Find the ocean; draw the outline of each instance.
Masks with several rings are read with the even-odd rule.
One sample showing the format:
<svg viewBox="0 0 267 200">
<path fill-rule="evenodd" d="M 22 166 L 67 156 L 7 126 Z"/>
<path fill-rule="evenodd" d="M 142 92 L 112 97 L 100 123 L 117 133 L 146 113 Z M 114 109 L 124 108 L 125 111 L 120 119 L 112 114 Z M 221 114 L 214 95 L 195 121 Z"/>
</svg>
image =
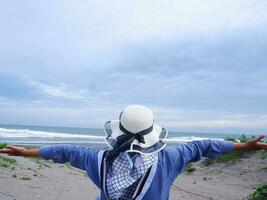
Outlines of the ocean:
<svg viewBox="0 0 267 200">
<path fill-rule="evenodd" d="M 41 126 L 19 125 L 6 125 L 2 124 L 4 125 L 0 125 L 0 143 L 4 143 L 16 145 L 26 145 L 35 146 L 55 144 L 71 144 L 87 146 L 91 148 L 99 149 L 103 148 L 107 148 L 105 141 L 105 134 L 103 129 L 89 128 L 60 127 Z M 232 137 L 237 138 L 241 135 L 217 133 L 195 133 L 185 132 L 169 131 L 166 141 L 167 145 L 173 145 L 178 143 L 182 143 L 210 138 L 213 139 L 223 139 L 227 137 Z"/>
</svg>

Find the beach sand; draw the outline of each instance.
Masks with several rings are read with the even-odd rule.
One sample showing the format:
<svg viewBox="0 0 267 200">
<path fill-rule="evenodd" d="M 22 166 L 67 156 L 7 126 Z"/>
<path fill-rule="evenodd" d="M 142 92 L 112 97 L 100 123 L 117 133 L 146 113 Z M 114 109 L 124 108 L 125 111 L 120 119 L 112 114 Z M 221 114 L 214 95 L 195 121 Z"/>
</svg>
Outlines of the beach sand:
<svg viewBox="0 0 267 200">
<path fill-rule="evenodd" d="M 99 193 L 97 187 L 92 183 L 84 172 L 64 164 L 55 164 L 49 161 L 45 161 L 40 159 L 33 159 L 28 158 L 12 157 L 18 162 L 9 166 L 0 167 L 0 200 L 86 200 L 94 200 Z M 267 172 L 261 169 L 267 165 L 267 159 L 262 159 L 259 152 L 249 154 L 248 158 L 244 158 L 234 164 L 228 164 L 216 163 L 206 167 L 202 160 L 194 164 L 196 170 L 191 173 L 185 173 L 179 176 L 174 183 L 171 190 L 170 199 L 177 200 L 230 200 L 236 200 L 241 199 L 254 190 L 254 186 L 262 183 L 267 182 Z"/>
</svg>

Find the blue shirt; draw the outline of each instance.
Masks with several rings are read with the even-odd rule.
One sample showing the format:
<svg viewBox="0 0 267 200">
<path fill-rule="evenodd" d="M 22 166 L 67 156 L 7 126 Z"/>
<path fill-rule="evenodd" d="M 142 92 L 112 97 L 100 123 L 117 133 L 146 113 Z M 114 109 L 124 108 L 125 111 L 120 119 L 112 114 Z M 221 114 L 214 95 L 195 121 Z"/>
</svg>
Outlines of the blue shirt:
<svg viewBox="0 0 267 200">
<path fill-rule="evenodd" d="M 160 151 L 157 158 L 154 162 L 146 181 L 141 191 L 136 200 L 152 200 L 150 199 L 168 200 L 171 187 L 172 184 L 178 175 L 182 173 L 187 163 L 197 161 L 201 159 L 201 157 L 207 157 L 214 158 L 222 154 L 227 153 L 232 150 L 234 146 L 232 142 L 217 140 L 203 140 L 201 141 L 196 141 L 174 146 L 167 147 Z M 89 177 L 101 191 L 101 194 L 98 200 L 106 200 L 101 183 L 100 176 L 100 168 L 104 151 L 99 151 L 91 150 L 85 147 L 81 147 L 69 145 L 55 145 L 51 146 L 44 146 L 40 148 L 40 154 L 43 159 L 51 159 L 57 163 L 61 163 L 70 162 L 72 166 L 73 166 L 86 171 Z"/>
</svg>

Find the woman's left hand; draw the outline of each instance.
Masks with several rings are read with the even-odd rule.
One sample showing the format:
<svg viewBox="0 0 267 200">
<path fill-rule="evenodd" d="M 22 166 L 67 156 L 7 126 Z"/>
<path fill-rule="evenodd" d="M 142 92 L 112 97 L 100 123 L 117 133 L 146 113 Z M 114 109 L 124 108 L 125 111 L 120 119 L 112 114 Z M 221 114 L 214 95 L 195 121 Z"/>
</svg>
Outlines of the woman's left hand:
<svg viewBox="0 0 267 200">
<path fill-rule="evenodd" d="M 261 143 L 260 141 L 265 137 L 264 135 L 260 135 L 260 136 L 254 139 L 248 141 L 244 143 L 234 143 L 234 149 L 239 150 L 256 150 L 267 149 L 267 143 Z"/>
</svg>

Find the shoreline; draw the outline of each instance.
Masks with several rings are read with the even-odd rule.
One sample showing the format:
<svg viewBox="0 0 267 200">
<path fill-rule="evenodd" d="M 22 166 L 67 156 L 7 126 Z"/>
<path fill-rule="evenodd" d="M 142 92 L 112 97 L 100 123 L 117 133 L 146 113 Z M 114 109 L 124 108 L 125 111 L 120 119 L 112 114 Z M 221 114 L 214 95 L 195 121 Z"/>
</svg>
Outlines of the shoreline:
<svg viewBox="0 0 267 200">
<path fill-rule="evenodd" d="M 86 146 L 90 148 L 99 149 L 107 147 L 105 140 L 105 134 L 103 129 L 97 128 L 82 128 L 60 127 L 41 126 L 21 125 L 0 125 L 0 143 L 6 143 L 16 145 L 36 146 L 40 146 L 48 144 L 54 145 L 55 144 L 69 144 L 82 146 Z M 184 132 L 174 131 L 170 130 L 166 139 L 165 140 L 166 145 L 171 145 L 180 143 L 184 143 L 204 139 L 216 139 L 235 138 L 237 141 L 242 134 L 243 133 L 216 133 L 188 132 Z M 255 134 L 245 133 L 247 137 L 257 136 Z"/>
</svg>

